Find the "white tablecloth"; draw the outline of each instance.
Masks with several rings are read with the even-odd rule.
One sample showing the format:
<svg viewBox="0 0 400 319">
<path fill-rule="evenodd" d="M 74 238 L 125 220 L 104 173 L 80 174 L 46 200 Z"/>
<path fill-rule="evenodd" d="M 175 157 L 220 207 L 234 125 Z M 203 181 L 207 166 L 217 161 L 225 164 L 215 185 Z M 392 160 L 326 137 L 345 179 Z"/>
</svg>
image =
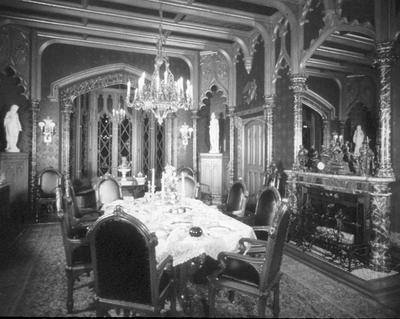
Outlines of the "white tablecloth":
<svg viewBox="0 0 400 319">
<path fill-rule="evenodd" d="M 156 247 L 156 257 L 158 262 L 170 254 L 173 258 L 173 264 L 178 265 L 187 261 L 204 253 L 215 259 L 221 251 L 228 251 L 232 252 L 237 250 L 239 239 L 243 237 L 257 238 L 256 237 L 251 227 L 236 220 L 220 212 L 216 207 L 208 206 L 201 201 L 189 198 L 185 198 L 181 201 L 175 204 L 163 202 L 160 199 L 150 200 L 143 198 L 136 199 L 129 198 L 121 200 L 118 200 L 104 207 L 105 214 L 111 214 L 118 204 L 129 214 L 135 217 L 145 224 L 151 232 L 155 232 L 158 239 L 158 244 Z M 189 234 L 189 229 L 194 226 L 201 227 L 203 234 L 199 237 L 191 237 Z"/>
</svg>

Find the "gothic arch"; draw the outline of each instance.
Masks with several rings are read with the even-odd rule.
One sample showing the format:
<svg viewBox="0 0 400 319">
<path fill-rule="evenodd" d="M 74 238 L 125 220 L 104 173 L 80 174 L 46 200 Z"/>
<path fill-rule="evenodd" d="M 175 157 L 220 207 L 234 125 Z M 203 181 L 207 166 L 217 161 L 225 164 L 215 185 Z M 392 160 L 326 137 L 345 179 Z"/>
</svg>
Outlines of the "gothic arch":
<svg viewBox="0 0 400 319">
<path fill-rule="evenodd" d="M 58 97 L 65 103 L 71 102 L 78 96 L 86 93 L 92 90 L 118 84 L 125 84 L 129 79 L 136 86 L 138 78 L 144 71 L 140 69 L 124 63 L 118 63 L 116 64 L 111 64 L 97 67 L 75 73 L 52 82 L 50 86 L 50 92 L 48 98 L 53 102 L 58 102 Z M 150 81 L 150 76 L 146 74 L 146 79 Z"/>
<path fill-rule="evenodd" d="M 325 120 L 332 120 L 335 118 L 336 110 L 334 106 L 318 94 L 313 91 L 309 89 L 304 92 L 302 100 L 303 103 L 315 111 Z"/>
<path fill-rule="evenodd" d="M 226 103 L 224 104 L 228 105 L 228 93 L 225 87 L 216 80 L 214 79 L 209 85 L 206 91 L 202 92 L 200 99 L 199 108 L 205 106 L 204 100 L 208 99 L 207 93 L 213 94 L 212 87 L 216 86 L 215 87 L 217 88 L 216 92 L 220 92 L 223 94 L 220 96 L 226 99 Z"/>
</svg>

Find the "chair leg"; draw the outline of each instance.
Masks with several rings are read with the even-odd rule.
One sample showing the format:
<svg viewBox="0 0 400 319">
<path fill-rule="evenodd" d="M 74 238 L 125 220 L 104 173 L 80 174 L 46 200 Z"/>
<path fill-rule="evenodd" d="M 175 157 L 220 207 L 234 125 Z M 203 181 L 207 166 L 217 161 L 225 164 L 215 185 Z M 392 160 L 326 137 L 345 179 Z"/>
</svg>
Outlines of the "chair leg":
<svg viewBox="0 0 400 319">
<path fill-rule="evenodd" d="M 209 282 L 208 294 L 209 312 L 208 316 L 211 317 L 215 317 L 215 297 L 216 291 L 215 287 L 211 284 Z"/>
<path fill-rule="evenodd" d="M 67 311 L 68 313 L 72 313 L 73 309 L 73 292 L 74 280 L 74 276 L 72 270 L 66 269 L 67 285 Z"/>
<path fill-rule="evenodd" d="M 274 290 L 273 305 L 273 313 L 274 317 L 279 317 L 280 309 L 279 301 L 280 295 L 280 288 L 279 281 L 273 289 Z"/>
</svg>

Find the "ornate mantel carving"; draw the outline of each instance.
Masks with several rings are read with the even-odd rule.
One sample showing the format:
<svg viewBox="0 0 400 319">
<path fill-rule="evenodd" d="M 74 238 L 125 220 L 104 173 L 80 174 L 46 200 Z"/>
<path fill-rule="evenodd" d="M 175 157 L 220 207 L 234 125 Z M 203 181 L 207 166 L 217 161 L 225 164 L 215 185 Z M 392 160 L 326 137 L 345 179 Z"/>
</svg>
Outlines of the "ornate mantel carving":
<svg viewBox="0 0 400 319">
<path fill-rule="evenodd" d="M 396 180 L 391 177 L 381 177 L 325 174 L 287 170 L 285 172 L 288 176 L 288 190 L 287 195 L 293 206 L 295 212 L 301 213 L 300 208 L 297 203 L 296 185 L 299 184 L 309 187 L 319 187 L 325 190 L 358 195 L 369 201 L 369 212 L 372 224 L 372 234 L 370 243 L 370 256 L 369 260 L 371 268 L 377 271 L 389 271 L 391 268 L 391 258 L 389 253 L 390 229 L 390 209 L 391 191 L 390 184 Z"/>
</svg>

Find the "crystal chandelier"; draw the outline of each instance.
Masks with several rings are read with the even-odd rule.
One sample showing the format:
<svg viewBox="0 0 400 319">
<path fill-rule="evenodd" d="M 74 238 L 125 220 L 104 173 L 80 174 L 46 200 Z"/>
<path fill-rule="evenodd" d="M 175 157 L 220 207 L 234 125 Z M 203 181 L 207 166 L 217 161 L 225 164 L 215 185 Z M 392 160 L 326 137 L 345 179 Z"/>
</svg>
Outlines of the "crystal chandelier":
<svg viewBox="0 0 400 319">
<path fill-rule="evenodd" d="M 124 107 L 120 105 L 122 104 L 120 102 L 118 105 L 118 108 L 113 108 L 112 113 L 113 118 L 115 118 L 118 123 L 122 122 L 126 117 L 126 112 Z"/>
<path fill-rule="evenodd" d="M 135 109 L 153 112 L 160 126 L 168 114 L 183 109 L 188 110 L 192 105 L 192 86 L 189 80 L 186 81 L 186 91 L 184 88 L 183 78 L 181 77 L 176 81 L 169 67 L 169 61 L 163 46 L 166 42 L 166 36 L 163 36 L 161 22 L 159 28 L 159 38 L 157 42 L 157 54 L 155 60 L 153 73 L 150 82 L 145 83 L 145 73 L 142 74 L 138 81 L 138 88 L 134 90 L 133 101 L 131 95 L 131 81 L 127 82 L 127 90 L 126 103 L 128 107 L 134 107 Z M 160 70 L 164 63 L 165 69 L 162 80 L 160 76 Z M 160 8 L 160 17 L 162 20 L 162 13 Z"/>
</svg>

